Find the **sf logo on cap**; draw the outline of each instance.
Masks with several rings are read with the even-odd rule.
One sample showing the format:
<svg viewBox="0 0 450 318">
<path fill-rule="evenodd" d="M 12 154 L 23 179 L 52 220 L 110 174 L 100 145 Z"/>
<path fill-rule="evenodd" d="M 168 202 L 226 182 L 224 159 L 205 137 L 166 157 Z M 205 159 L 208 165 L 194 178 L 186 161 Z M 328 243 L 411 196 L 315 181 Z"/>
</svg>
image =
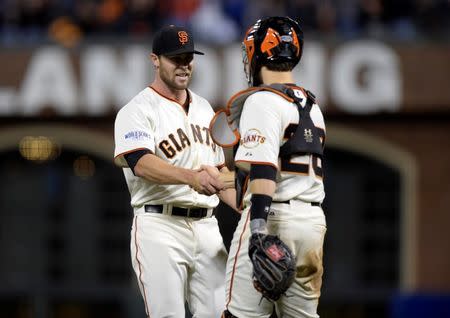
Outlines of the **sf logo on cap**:
<svg viewBox="0 0 450 318">
<path fill-rule="evenodd" d="M 187 32 L 183 31 L 179 31 L 178 34 L 180 43 L 183 45 L 187 43 L 189 41 Z"/>
</svg>

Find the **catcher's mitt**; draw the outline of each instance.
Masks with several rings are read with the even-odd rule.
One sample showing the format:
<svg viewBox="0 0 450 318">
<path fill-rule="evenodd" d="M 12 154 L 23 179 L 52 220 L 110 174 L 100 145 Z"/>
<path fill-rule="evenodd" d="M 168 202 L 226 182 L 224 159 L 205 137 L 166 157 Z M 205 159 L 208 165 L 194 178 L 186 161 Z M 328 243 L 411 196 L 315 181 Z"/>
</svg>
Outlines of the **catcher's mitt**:
<svg viewBox="0 0 450 318">
<path fill-rule="evenodd" d="M 253 283 L 255 288 L 266 298 L 272 301 L 278 300 L 286 291 L 294 281 L 296 273 L 296 261 L 294 255 L 286 244 L 276 236 L 272 235 L 268 235 L 256 233 L 251 236 L 249 243 L 249 254 L 253 267 Z"/>
</svg>

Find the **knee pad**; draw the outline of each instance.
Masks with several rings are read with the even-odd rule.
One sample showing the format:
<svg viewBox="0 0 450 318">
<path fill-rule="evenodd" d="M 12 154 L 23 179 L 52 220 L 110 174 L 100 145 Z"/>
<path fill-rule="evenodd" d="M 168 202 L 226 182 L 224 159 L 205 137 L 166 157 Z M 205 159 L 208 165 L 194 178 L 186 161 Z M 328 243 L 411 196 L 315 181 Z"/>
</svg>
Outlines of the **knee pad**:
<svg viewBox="0 0 450 318">
<path fill-rule="evenodd" d="M 222 314 L 221 318 L 239 318 L 237 317 L 232 314 L 227 310 L 225 310 Z"/>
</svg>

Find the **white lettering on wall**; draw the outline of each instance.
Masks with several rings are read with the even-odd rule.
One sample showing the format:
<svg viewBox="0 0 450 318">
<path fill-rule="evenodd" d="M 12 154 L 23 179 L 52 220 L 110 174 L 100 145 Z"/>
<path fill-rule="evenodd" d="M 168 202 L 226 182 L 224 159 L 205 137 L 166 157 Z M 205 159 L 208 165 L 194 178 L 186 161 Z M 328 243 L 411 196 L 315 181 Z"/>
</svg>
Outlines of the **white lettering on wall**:
<svg viewBox="0 0 450 318">
<path fill-rule="evenodd" d="M 81 82 L 83 94 L 83 111 L 90 115 L 99 115 L 105 113 L 112 104 L 117 110 L 125 105 L 131 98 L 149 84 L 149 78 L 153 76 L 153 67 L 149 57 L 150 50 L 141 46 L 136 46 L 128 47 L 122 50 L 122 58 L 119 58 L 117 51 L 105 46 L 98 46 L 87 48 L 81 57 Z"/>
<path fill-rule="evenodd" d="M 136 45 L 117 48 L 106 46 L 92 46 L 84 48 L 79 55 L 79 63 L 72 63 L 71 53 L 61 48 L 53 47 L 44 47 L 35 51 L 26 70 L 20 88 L 8 84 L 0 88 L 0 115 L 16 114 L 31 115 L 38 114 L 44 107 L 51 106 L 58 114 L 65 115 L 87 114 L 95 116 L 105 114 L 112 110 L 118 110 L 140 91 L 150 84 L 154 76 L 154 69 L 149 57 L 151 50 L 145 46 Z M 319 103 L 324 109 L 328 102 L 345 112 L 359 114 L 368 114 L 383 111 L 398 111 L 402 101 L 402 88 L 400 63 L 394 50 L 382 42 L 370 41 L 346 42 L 330 52 L 320 43 L 308 43 L 299 66 L 294 71 L 294 80 L 300 85 L 312 91 L 318 98 Z M 195 68 L 191 89 L 208 100 L 215 107 L 224 107 L 231 96 L 247 87 L 242 61 L 242 52 L 239 44 L 235 44 L 221 51 L 206 47 L 198 47 L 207 54 L 203 56 L 195 56 Z M 80 69 L 76 70 L 75 65 L 79 65 Z M 75 74 L 80 74 L 78 81 Z"/>
<path fill-rule="evenodd" d="M 377 112 L 382 110 L 395 111 L 400 107 L 401 97 L 401 79 L 400 68 L 398 58 L 394 51 L 382 42 L 370 41 L 357 41 L 359 42 L 348 43 L 337 49 L 330 63 L 330 99 L 333 99 L 338 107 L 350 113 L 355 113 L 360 114 Z"/>
<path fill-rule="evenodd" d="M 71 62 L 67 53 L 62 49 L 54 47 L 46 47 L 37 50 L 33 56 L 26 72 L 20 92 L 20 97 L 18 103 L 22 108 L 22 112 L 27 115 L 34 115 L 40 112 L 44 108 L 48 106 L 56 108 L 59 113 L 65 115 L 72 115 L 76 113 L 77 99 L 77 86 Z"/>
</svg>

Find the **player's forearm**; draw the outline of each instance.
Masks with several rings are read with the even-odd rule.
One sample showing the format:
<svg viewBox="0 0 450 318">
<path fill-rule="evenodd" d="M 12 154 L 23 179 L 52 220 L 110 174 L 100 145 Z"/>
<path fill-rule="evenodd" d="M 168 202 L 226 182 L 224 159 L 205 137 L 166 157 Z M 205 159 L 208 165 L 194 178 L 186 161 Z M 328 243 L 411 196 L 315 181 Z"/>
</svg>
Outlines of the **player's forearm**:
<svg viewBox="0 0 450 318">
<path fill-rule="evenodd" d="M 235 184 L 234 176 L 234 172 L 230 171 L 229 171 L 227 167 L 223 167 L 218 175 L 218 179 L 222 182 L 224 186 L 223 190 L 217 193 L 217 196 L 218 194 L 220 200 L 224 202 L 235 210 L 239 212 L 238 208 L 237 208 Z"/>
<path fill-rule="evenodd" d="M 274 181 L 267 179 L 255 179 L 250 182 L 249 189 L 252 194 L 260 194 L 267 195 L 271 197 L 273 197 L 276 188 L 276 184 Z"/>
<path fill-rule="evenodd" d="M 240 213 L 240 212 L 237 206 L 236 197 L 236 190 L 233 188 L 228 188 L 230 189 L 223 190 L 218 193 L 218 195 L 219 199 L 225 203 L 236 211 Z"/>
<path fill-rule="evenodd" d="M 226 189 L 230 189 L 235 187 L 235 175 L 234 171 L 230 171 L 222 169 L 219 176 L 219 180 L 224 184 L 224 188 Z"/>
<path fill-rule="evenodd" d="M 151 182 L 159 184 L 191 184 L 194 177 L 195 172 L 192 170 L 174 166 L 168 163 L 154 155 L 149 154 L 140 158 L 134 169 L 136 176 L 143 178 Z"/>
</svg>

